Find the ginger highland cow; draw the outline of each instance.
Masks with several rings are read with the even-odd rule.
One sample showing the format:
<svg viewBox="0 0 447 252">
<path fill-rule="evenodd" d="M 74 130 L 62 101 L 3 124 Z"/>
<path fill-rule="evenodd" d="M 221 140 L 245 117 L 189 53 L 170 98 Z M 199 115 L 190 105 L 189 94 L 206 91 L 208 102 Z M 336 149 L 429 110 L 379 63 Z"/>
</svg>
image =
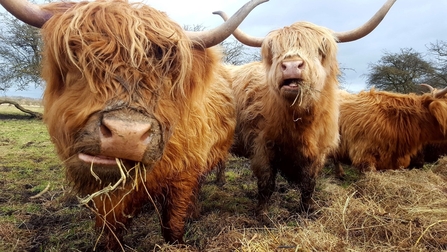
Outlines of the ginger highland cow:
<svg viewBox="0 0 447 252">
<path fill-rule="evenodd" d="M 394 93 L 385 91 L 378 91 L 373 89 L 355 94 L 350 94 L 345 91 L 341 91 L 340 120 L 340 145 L 335 154 L 335 169 L 338 177 L 344 177 L 344 172 L 340 163 L 350 163 L 361 172 L 381 170 L 407 168 L 410 164 L 411 157 L 415 157 L 425 145 L 447 140 L 447 101 L 444 96 L 447 92 L 447 88 L 442 90 L 423 95 Z"/>
<path fill-rule="evenodd" d="M 229 66 L 233 79 L 233 91 L 236 99 L 237 121 L 235 142 L 232 150 L 235 154 L 249 158 L 252 171 L 257 178 L 258 190 L 258 200 L 257 213 L 262 214 L 266 212 L 269 199 L 274 191 L 277 173 L 281 174 L 290 184 L 297 187 L 301 192 L 301 201 L 300 210 L 307 211 L 314 209 L 312 197 L 316 184 L 316 179 L 325 162 L 327 155 L 337 148 L 339 136 L 338 129 L 339 106 L 338 101 L 338 81 L 339 69 L 336 57 L 337 51 L 337 42 L 353 41 L 366 35 L 378 25 L 394 2 L 389 0 L 370 21 L 361 27 L 350 32 L 336 33 L 326 28 L 306 22 L 298 22 L 284 28 L 270 32 L 265 38 L 254 38 L 237 29 L 233 34 L 240 42 L 250 46 L 261 47 L 262 62 L 255 62 L 240 66 Z M 216 11 L 224 20 L 228 20 L 225 13 Z"/>
<path fill-rule="evenodd" d="M 218 49 L 209 48 L 226 39 L 253 8 L 268 0 L 252 0 L 233 16 L 230 21 L 215 29 L 199 33 L 186 32 L 163 13 L 141 3 L 130 3 L 125 0 L 84 2 L 65 2 L 35 5 L 23 0 L 1 0 L 0 4 L 22 21 L 41 28 L 44 43 L 42 76 L 46 83 L 44 95 L 44 119 L 59 156 L 64 163 L 67 179 L 74 189 L 96 213 L 96 226 L 105 228 L 108 248 L 115 249 L 121 246 L 123 231 L 145 203 L 154 202 L 160 209 L 162 235 L 167 242 L 183 242 L 185 221 L 194 205 L 201 179 L 218 163 L 225 159 L 232 142 L 235 125 L 235 113 L 234 100 L 230 90 L 230 76 L 221 63 L 221 56 Z"/>
</svg>

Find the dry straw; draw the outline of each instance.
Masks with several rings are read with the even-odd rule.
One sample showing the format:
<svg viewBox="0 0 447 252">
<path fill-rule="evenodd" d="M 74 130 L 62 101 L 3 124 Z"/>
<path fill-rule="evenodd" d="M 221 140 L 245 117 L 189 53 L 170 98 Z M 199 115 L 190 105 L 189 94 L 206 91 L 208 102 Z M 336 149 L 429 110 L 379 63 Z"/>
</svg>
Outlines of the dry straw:
<svg viewBox="0 0 447 252">
<path fill-rule="evenodd" d="M 319 190 L 315 193 L 315 199 L 322 209 L 315 215 L 297 214 L 284 219 L 284 216 L 274 216 L 270 212 L 273 225 L 269 227 L 254 227 L 246 228 L 236 226 L 238 221 L 231 221 L 233 227 L 227 228 L 216 237 L 211 240 L 205 248 L 211 250 L 217 247 L 224 251 L 431 251 L 447 251 L 447 246 L 447 159 L 431 167 L 420 170 L 409 170 L 378 172 L 372 172 L 362 175 L 360 179 L 346 188 L 341 186 L 332 178 L 320 178 Z M 281 197 L 279 202 L 272 202 L 273 206 L 281 204 L 285 200 Z M 204 219 L 205 222 L 214 220 Z"/>
<path fill-rule="evenodd" d="M 97 239 L 94 247 L 96 248 L 104 232 L 105 228 L 107 228 L 117 241 L 120 246 L 122 251 L 125 251 L 124 247 L 121 243 L 116 235 L 115 235 L 113 226 L 108 222 L 106 217 L 111 213 L 115 218 L 115 207 L 119 205 L 122 200 L 134 190 L 139 191 L 139 181 L 140 181 L 148 197 L 154 206 L 157 213 L 160 219 L 160 214 L 155 203 L 148 190 L 145 183 L 146 181 L 146 168 L 139 162 L 128 170 L 121 159 L 116 158 L 116 162 L 121 176 L 114 185 L 110 184 L 91 194 L 79 199 L 80 203 L 88 208 L 95 213 L 98 217 L 102 219 L 103 226 L 102 226 L 100 234 Z M 107 212 L 104 208 L 105 215 L 100 214 L 93 200 L 94 198 L 99 197 L 103 201 L 108 200 L 112 203 L 112 200 L 109 193 L 113 192 L 116 190 L 126 190 L 126 192 L 122 195 L 121 200 L 117 202 L 113 202 L 114 207 Z M 92 162 L 90 170 L 92 176 L 101 184 L 102 182 L 100 178 L 93 170 L 93 164 Z M 128 181 L 132 181 L 131 188 L 125 186 Z M 126 228 L 124 225 L 115 219 L 115 223 Z"/>
</svg>

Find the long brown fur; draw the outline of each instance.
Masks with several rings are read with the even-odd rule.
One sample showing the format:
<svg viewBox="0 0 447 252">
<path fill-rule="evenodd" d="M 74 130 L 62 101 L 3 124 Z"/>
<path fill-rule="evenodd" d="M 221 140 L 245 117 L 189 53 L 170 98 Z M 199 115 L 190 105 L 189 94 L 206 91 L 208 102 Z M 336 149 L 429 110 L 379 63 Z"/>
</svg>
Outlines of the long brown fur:
<svg viewBox="0 0 447 252">
<path fill-rule="evenodd" d="M 107 195 L 94 197 L 94 208 L 98 210 L 96 222 L 97 227 L 107 226 L 109 247 L 116 248 L 117 244 L 113 232 L 120 238 L 125 227 L 142 206 L 154 199 L 157 204 L 162 206 L 161 222 L 164 239 L 169 242 L 183 242 L 185 220 L 194 204 L 200 181 L 216 164 L 225 159 L 232 142 L 235 124 L 234 100 L 230 88 L 231 77 L 221 64 L 221 53 L 216 49 L 195 50 L 181 27 L 169 19 L 165 14 L 145 5 L 123 1 L 96 1 L 98 2 L 62 3 L 47 4 L 46 9 L 55 14 L 42 28 L 44 44 L 43 59 L 43 77 L 47 83 L 44 95 L 44 119 L 59 156 L 65 163 L 67 180 L 81 196 L 89 195 L 118 180 L 119 170 L 106 171 L 96 170 L 102 181 L 98 181 L 91 173 L 89 164 L 84 164 L 77 159 L 81 139 L 87 138 L 84 128 L 94 119 L 112 108 L 126 108 L 157 118 L 164 133 L 163 140 L 165 144 L 162 156 L 155 164 L 145 164 L 146 170 L 142 179 L 134 178 L 137 182 L 136 188 L 131 182 Z"/>
<path fill-rule="evenodd" d="M 315 186 L 315 180 L 322 167 L 328 153 L 337 147 L 338 141 L 338 106 L 336 95 L 338 88 L 337 76 L 339 72 L 336 56 L 337 46 L 336 41 L 330 30 L 306 22 L 299 22 L 287 27 L 271 32 L 266 38 L 262 46 L 262 62 L 256 62 L 241 66 L 230 67 L 233 77 L 233 90 L 236 98 L 237 120 L 235 144 L 232 149 L 236 154 L 249 157 L 251 162 L 251 167 L 258 180 L 258 211 L 264 211 L 268 201 L 274 189 L 276 176 L 278 171 L 293 185 L 298 186 L 302 194 L 302 209 L 307 210 L 312 207 L 311 199 Z M 305 63 L 305 68 L 301 85 L 301 95 L 294 103 L 285 99 L 280 93 L 279 87 L 282 77 L 280 70 L 282 61 L 294 57 L 302 59 Z"/>
<path fill-rule="evenodd" d="M 361 171 L 369 171 L 406 168 L 410 163 L 410 158 L 416 155 L 423 145 L 445 139 L 447 131 L 447 101 L 443 98 L 435 98 L 430 94 L 419 95 L 411 94 L 401 94 L 371 89 L 370 91 L 363 91 L 357 94 L 346 94 L 341 96 L 340 115 L 340 146 L 335 157 L 339 161 L 348 160 Z M 343 169 L 339 167 L 337 172 L 339 176 L 343 175 Z"/>
</svg>

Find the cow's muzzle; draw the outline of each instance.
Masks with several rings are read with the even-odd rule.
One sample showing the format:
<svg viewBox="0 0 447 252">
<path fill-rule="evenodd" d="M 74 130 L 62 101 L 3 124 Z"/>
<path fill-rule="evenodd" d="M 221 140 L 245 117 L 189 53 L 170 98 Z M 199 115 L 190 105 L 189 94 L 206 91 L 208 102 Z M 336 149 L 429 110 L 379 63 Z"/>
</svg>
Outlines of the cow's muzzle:
<svg viewBox="0 0 447 252">
<path fill-rule="evenodd" d="M 159 122 L 154 118 L 130 109 L 121 109 L 102 113 L 87 122 L 86 130 L 91 138 L 93 138 L 99 147 L 95 153 L 90 153 L 82 152 L 78 154 L 79 159 L 85 162 L 102 165 L 116 165 L 116 158 L 130 161 L 141 162 L 146 165 L 150 165 L 159 160 L 162 154 L 164 147 L 163 131 Z"/>
</svg>

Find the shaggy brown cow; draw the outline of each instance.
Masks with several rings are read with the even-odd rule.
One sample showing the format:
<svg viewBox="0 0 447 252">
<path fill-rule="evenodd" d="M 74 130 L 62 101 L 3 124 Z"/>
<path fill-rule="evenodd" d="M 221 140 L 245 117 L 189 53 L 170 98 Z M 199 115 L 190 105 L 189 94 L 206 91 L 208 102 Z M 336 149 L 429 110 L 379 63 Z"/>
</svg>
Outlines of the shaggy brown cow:
<svg viewBox="0 0 447 252">
<path fill-rule="evenodd" d="M 300 210 L 308 211 L 313 209 L 312 195 L 316 184 L 316 178 L 325 162 L 326 156 L 338 146 L 338 117 L 339 111 L 337 98 L 339 66 L 336 58 L 337 48 L 337 41 L 353 41 L 366 35 L 378 25 L 394 2 L 390 0 L 368 23 L 353 32 L 335 33 L 326 28 L 305 22 L 298 22 L 284 28 L 270 32 L 266 38 L 252 38 L 238 30 L 234 32 L 235 37 L 243 43 L 252 46 L 261 46 L 262 62 L 256 62 L 241 66 L 230 66 L 233 77 L 233 88 L 236 99 L 237 115 L 236 137 L 232 152 L 250 158 L 251 167 L 258 181 L 258 214 L 265 213 L 268 202 L 275 188 L 276 176 L 278 172 L 301 191 L 301 203 Z M 222 12 L 214 12 L 220 15 L 226 20 L 226 15 Z"/>
<path fill-rule="evenodd" d="M 268 0 L 251 0 L 229 22 L 209 32 L 187 33 L 163 13 L 141 3 L 129 3 L 124 0 L 109 1 L 52 3 L 40 6 L 21 0 L 0 0 L 1 4 L 18 18 L 32 25 L 42 28 L 44 45 L 43 56 L 43 77 L 46 82 L 46 89 L 44 93 L 44 119 L 59 156 L 65 165 L 67 179 L 74 188 L 97 213 L 96 226 L 106 228 L 109 248 L 117 248 L 126 226 L 146 202 L 154 202 L 161 207 L 161 224 L 163 236 L 167 242 L 183 242 L 185 220 L 192 208 L 202 177 L 221 160 L 225 160 L 232 141 L 235 125 L 235 113 L 234 100 L 230 90 L 230 76 L 221 63 L 221 55 L 218 49 L 205 49 L 217 44 L 228 36 L 255 6 Z"/>
<path fill-rule="evenodd" d="M 343 169 L 340 165 L 340 161 L 344 162 L 349 161 L 357 168 L 362 171 L 369 171 L 406 168 L 410 163 L 410 158 L 427 143 L 438 141 L 446 138 L 447 128 L 447 100 L 443 97 L 447 89 L 431 94 L 418 95 L 414 94 L 401 94 L 371 89 L 370 91 L 363 91 L 357 94 L 349 94 L 345 92 L 341 93 L 340 116 L 340 145 L 335 155 L 335 165 L 337 175 L 343 177 Z"/>
</svg>

